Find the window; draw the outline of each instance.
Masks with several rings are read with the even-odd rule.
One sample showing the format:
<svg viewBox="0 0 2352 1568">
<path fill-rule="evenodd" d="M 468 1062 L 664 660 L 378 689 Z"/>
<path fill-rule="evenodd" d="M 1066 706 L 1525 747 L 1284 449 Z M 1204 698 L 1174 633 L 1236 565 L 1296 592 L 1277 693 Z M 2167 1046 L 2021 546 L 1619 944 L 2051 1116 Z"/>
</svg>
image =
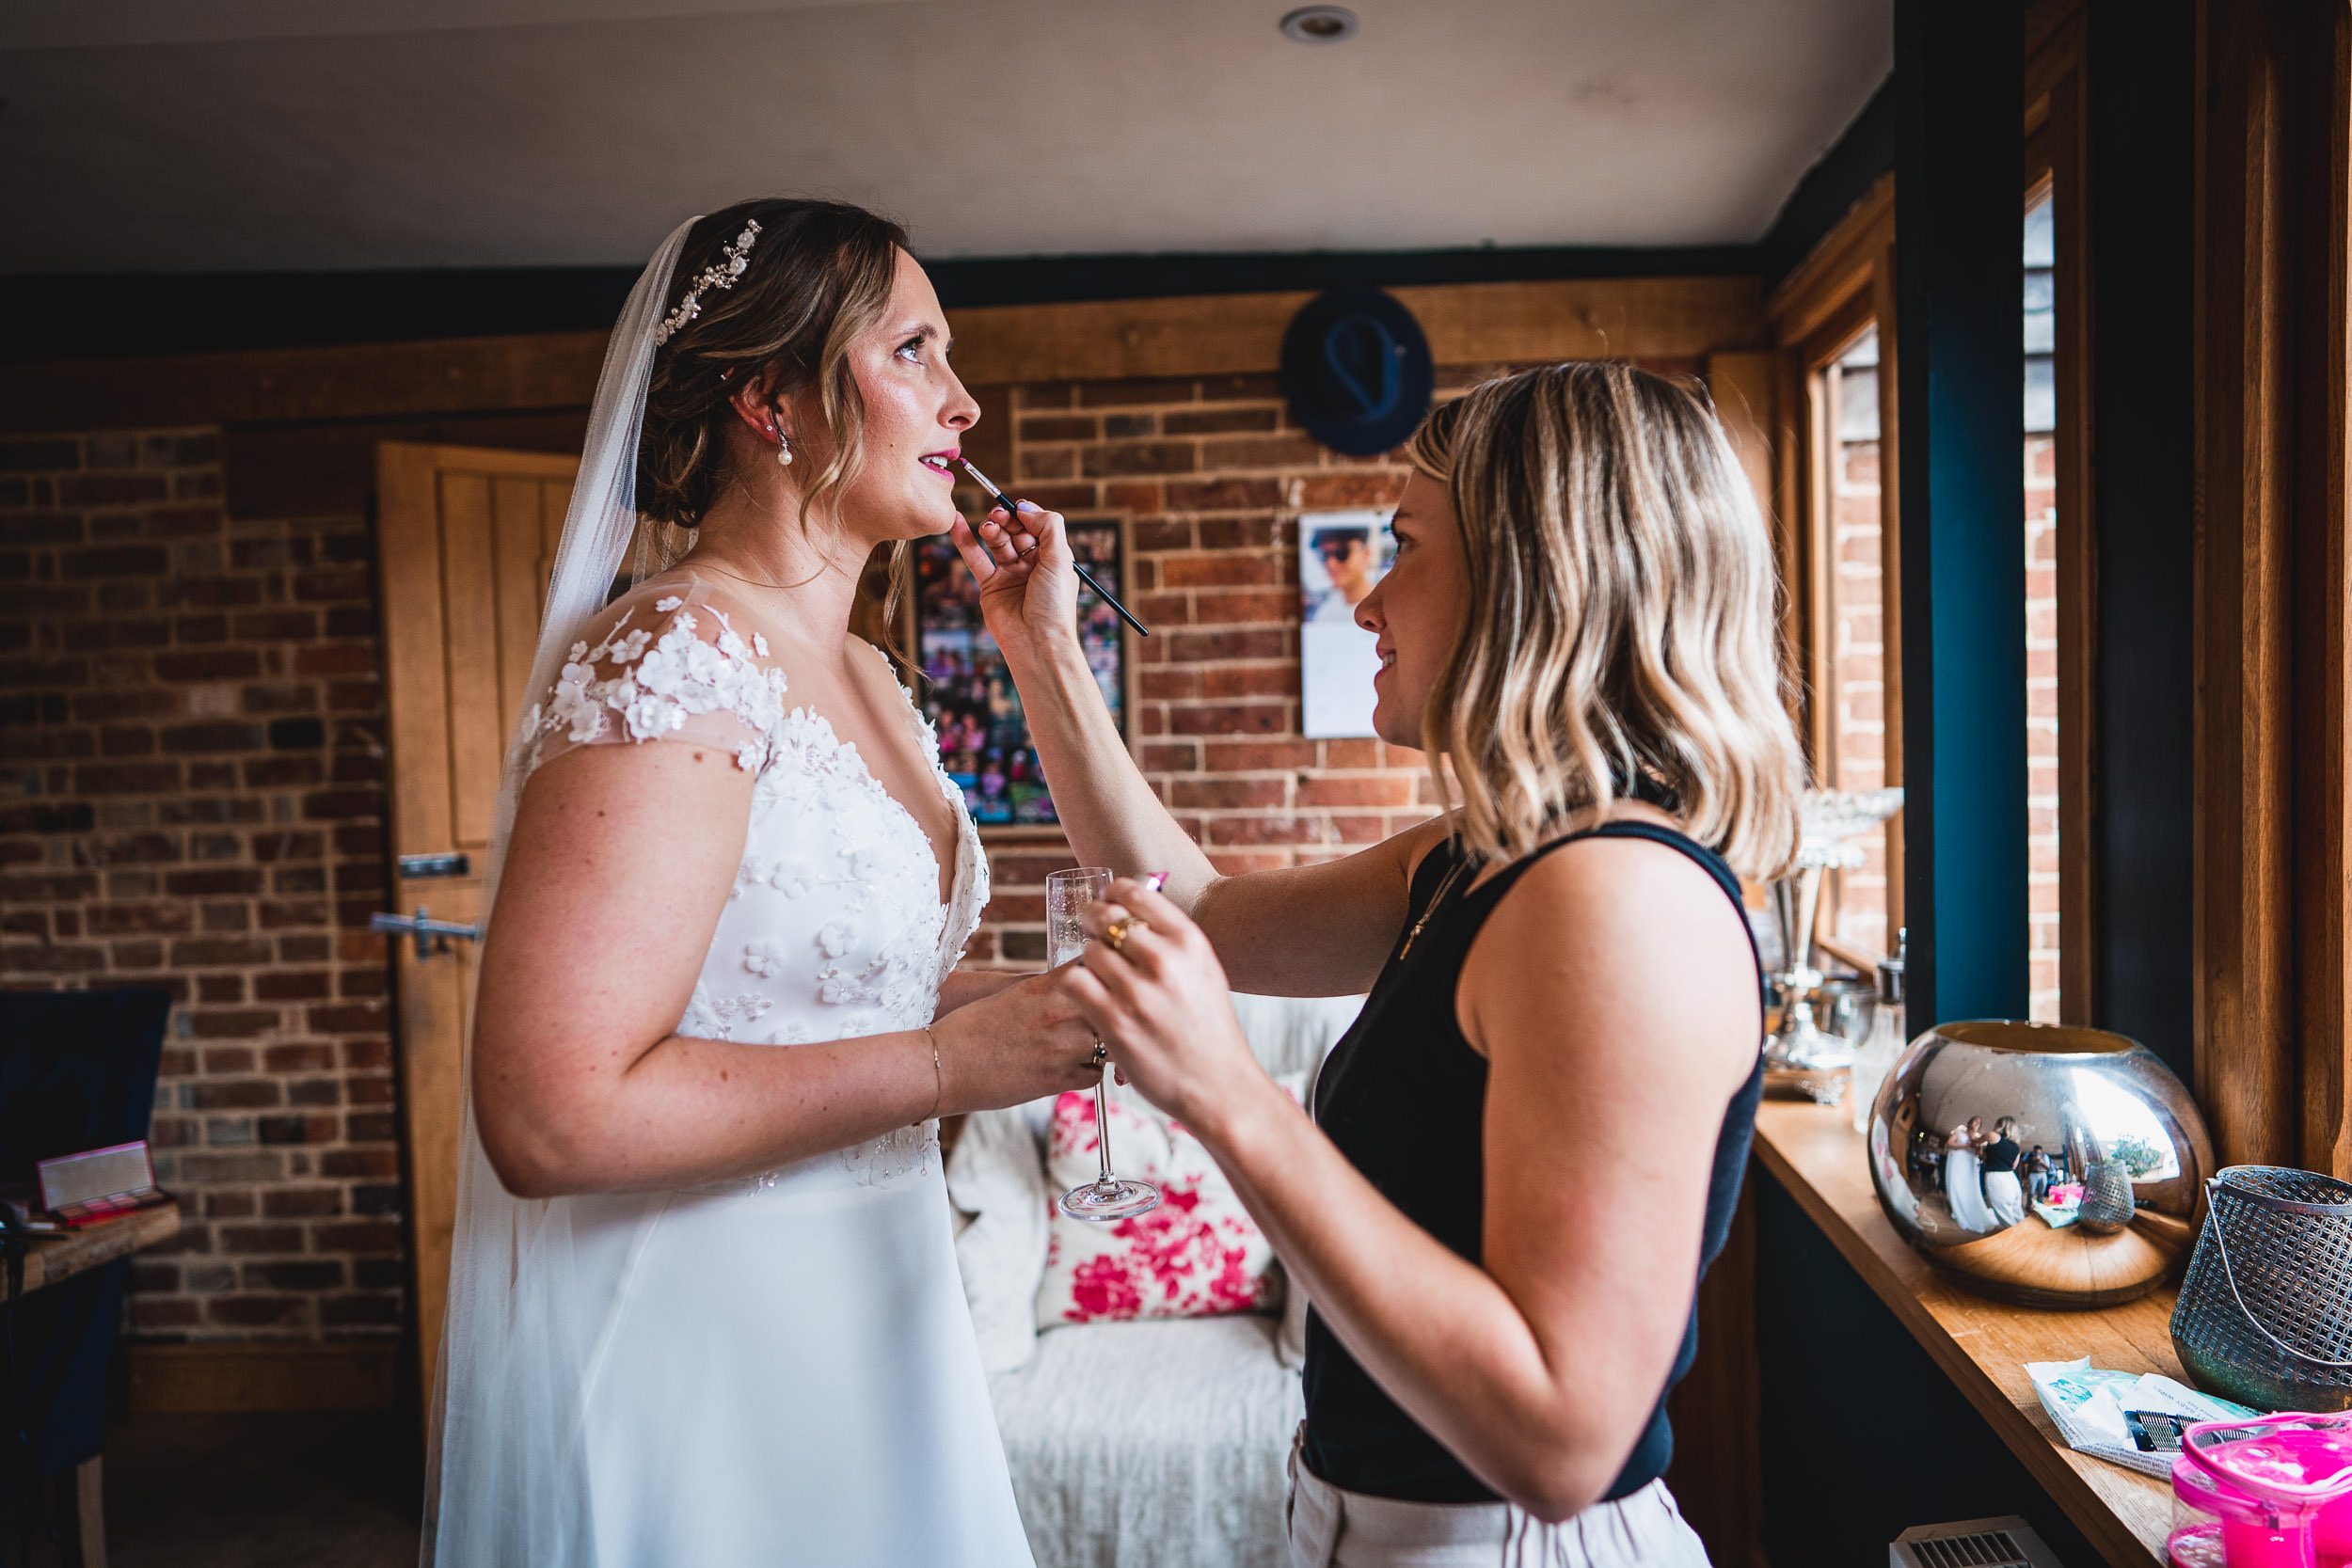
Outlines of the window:
<svg viewBox="0 0 2352 1568">
<path fill-rule="evenodd" d="M 1774 472 L 1778 564 L 1788 591 L 1787 658 L 1804 706 L 1797 716 L 1817 786 L 1854 792 L 1901 785 L 1900 564 L 1897 498 L 1886 481 L 1896 432 L 1893 182 L 1890 175 L 1875 184 L 1849 215 L 1775 291 L 1767 307 L 1774 341 L 1774 404 L 1781 411 Z M 1864 972 L 1891 950 L 1902 920 L 1902 816 L 1853 840 L 1863 852 L 1862 864 L 1823 877 L 1813 938 L 1834 958 Z"/>
<path fill-rule="evenodd" d="M 2029 1016 L 2037 1021 L 2058 1022 L 2061 999 L 2059 810 L 2060 795 L 2058 638 L 2058 446 L 2054 201 L 2046 182 L 2025 212 L 2023 253 L 2024 449 L 2023 459 L 2026 622 Z"/>
</svg>

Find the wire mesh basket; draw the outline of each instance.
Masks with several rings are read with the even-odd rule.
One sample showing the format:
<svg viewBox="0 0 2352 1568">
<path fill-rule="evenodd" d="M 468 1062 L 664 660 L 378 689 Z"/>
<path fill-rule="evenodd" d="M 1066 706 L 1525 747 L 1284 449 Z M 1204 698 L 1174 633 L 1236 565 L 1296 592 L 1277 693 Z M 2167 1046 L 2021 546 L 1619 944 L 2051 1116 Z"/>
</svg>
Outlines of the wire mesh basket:
<svg viewBox="0 0 2352 1568">
<path fill-rule="evenodd" d="M 2208 1184 L 2208 1210 L 2170 1323 L 2170 1334 L 2184 1367 L 2200 1387 L 2265 1411 L 2331 1411 L 2352 1408 L 2352 1183 L 2299 1169 L 2249 1165 L 2224 1168 Z"/>
</svg>

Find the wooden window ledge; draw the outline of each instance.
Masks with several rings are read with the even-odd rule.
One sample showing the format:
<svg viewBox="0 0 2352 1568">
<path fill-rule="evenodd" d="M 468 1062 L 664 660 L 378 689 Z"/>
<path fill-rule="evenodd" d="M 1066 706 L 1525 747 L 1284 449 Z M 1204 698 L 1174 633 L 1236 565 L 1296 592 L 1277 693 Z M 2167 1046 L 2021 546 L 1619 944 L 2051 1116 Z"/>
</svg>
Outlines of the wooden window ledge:
<svg viewBox="0 0 2352 1568">
<path fill-rule="evenodd" d="M 2155 1372 L 2187 1383 L 2171 1343 L 2168 1326 L 2177 1292 L 2169 1287 L 2123 1306 L 2078 1312 L 2010 1307 L 1972 1294 L 1940 1275 L 1903 1242 L 1881 1211 L 1869 1177 L 1863 1137 L 1852 1132 L 1847 1108 L 1771 1100 L 1758 1110 L 1755 1154 L 1799 1203 L 2113 1568 L 2145 1568 L 2163 1563 L 2171 1513 L 2170 1484 L 2068 1449 L 2039 1402 L 2025 1363 L 2089 1357 L 2096 1368 L 2138 1373 Z"/>
</svg>

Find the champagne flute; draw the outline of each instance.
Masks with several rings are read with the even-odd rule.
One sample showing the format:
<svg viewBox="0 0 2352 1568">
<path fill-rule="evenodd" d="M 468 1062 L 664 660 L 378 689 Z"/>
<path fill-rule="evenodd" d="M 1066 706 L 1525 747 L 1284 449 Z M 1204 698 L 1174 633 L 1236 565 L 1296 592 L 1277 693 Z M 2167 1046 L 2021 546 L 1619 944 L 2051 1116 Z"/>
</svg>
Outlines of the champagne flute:
<svg viewBox="0 0 2352 1568">
<path fill-rule="evenodd" d="M 1059 1199 L 1060 1212 L 1078 1220 L 1107 1222 L 1141 1215 L 1159 1206 L 1161 1192 L 1150 1182 L 1113 1175 L 1108 1132 L 1106 1096 L 1108 1069 L 1094 1088 L 1100 1164 L 1099 1179 L 1065 1193 Z M 1047 879 L 1048 963 L 1051 968 L 1077 958 L 1089 941 L 1081 920 L 1086 906 L 1106 895 L 1113 874 L 1109 869 L 1083 867 L 1051 873 Z"/>
</svg>

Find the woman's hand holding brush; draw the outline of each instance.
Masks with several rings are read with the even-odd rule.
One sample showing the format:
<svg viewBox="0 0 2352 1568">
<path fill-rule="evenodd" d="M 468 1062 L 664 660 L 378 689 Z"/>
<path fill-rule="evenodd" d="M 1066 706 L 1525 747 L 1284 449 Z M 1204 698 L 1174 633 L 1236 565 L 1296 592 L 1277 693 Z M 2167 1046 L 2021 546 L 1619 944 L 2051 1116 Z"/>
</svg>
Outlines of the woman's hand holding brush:
<svg viewBox="0 0 2352 1568">
<path fill-rule="evenodd" d="M 999 567 L 1015 567 L 1033 559 L 1041 546 L 1041 538 L 1030 529 L 1048 525 L 1057 535 L 1061 531 L 1062 516 L 1010 499 L 968 460 L 960 466 L 996 503 L 982 524 L 977 537 Z M 1071 555 L 1069 561 L 1070 570 L 1140 635 L 1149 636 L 1151 632 L 1126 607 Z M 963 532 L 956 533 L 960 549 L 962 546 Z M 976 578 L 980 568 L 975 563 Z"/>
<path fill-rule="evenodd" d="M 952 527 L 951 537 L 977 584 L 978 603 L 990 632 L 1009 657 L 1076 646 L 1077 582 L 1060 515 L 1037 510 L 1010 515 L 1000 506 L 970 524 L 960 518 Z"/>
</svg>

